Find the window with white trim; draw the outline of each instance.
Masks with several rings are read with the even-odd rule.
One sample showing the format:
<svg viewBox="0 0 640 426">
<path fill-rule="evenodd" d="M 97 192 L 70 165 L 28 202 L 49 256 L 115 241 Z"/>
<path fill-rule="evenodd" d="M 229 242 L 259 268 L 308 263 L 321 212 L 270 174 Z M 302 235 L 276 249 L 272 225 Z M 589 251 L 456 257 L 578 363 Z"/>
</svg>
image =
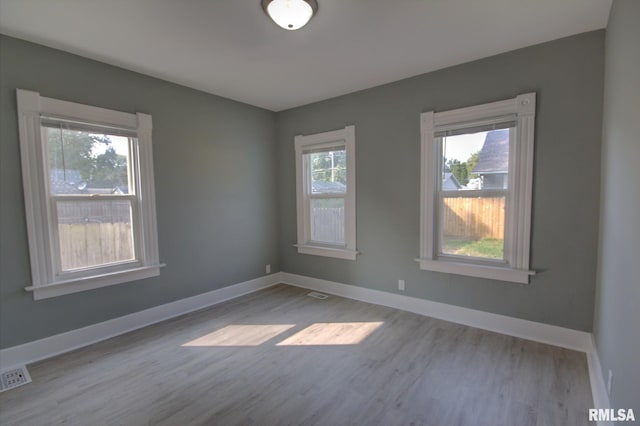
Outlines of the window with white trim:
<svg viewBox="0 0 640 426">
<path fill-rule="evenodd" d="M 297 248 L 299 253 L 356 260 L 356 242 L 355 169 L 355 126 L 348 126 L 343 129 L 322 133 L 295 137 L 297 204 Z"/>
<path fill-rule="evenodd" d="M 535 110 L 535 93 L 527 93 L 508 100 L 442 112 L 426 112 L 421 114 L 422 151 L 421 160 L 421 242 L 419 263 L 420 269 L 522 283 L 528 283 L 529 276 L 534 274 L 529 268 L 531 205 Z"/>
<path fill-rule="evenodd" d="M 143 113 L 132 114 L 43 97 L 36 92 L 17 89 L 17 95 L 23 182 L 32 276 L 32 284 L 25 289 L 34 292 L 34 299 L 48 298 L 159 275 L 159 267 L 151 138 L 152 117 Z"/>
</svg>

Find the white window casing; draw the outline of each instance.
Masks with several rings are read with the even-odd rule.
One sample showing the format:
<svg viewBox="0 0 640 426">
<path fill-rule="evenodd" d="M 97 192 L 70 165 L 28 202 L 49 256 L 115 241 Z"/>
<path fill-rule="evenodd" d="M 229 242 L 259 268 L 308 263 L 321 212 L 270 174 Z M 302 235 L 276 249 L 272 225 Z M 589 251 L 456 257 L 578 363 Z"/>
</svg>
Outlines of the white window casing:
<svg viewBox="0 0 640 426">
<path fill-rule="evenodd" d="M 440 272 L 522 283 L 526 284 L 535 272 L 529 270 L 533 169 L 535 106 L 535 93 L 526 93 L 511 99 L 443 112 L 425 112 L 421 114 L 421 177 L 420 256 L 417 260 L 421 269 Z M 511 122 L 516 130 L 511 133 L 509 144 L 509 160 L 508 189 L 506 193 L 506 212 L 505 222 L 504 261 L 481 260 L 476 258 L 468 259 L 457 259 L 438 255 L 436 241 L 440 234 L 436 211 L 440 204 L 437 198 L 437 176 L 442 158 L 436 136 L 462 129 L 489 127 L 494 123 Z"/>
<path fill-rule="evenodd" d="M 35 300 L 58 296 L 141 279 L 159 275 L 161 265 L 159 261 L 153 168 L 152 138 L 152 116 L 140 113 L 133 114 L 44 97 L 37 92 L 17 89 L 17 97 L 22 173 L 32 281 L 25 289 L 33 292 Z M 60 257 L 54 204 L 56 199 L 48 189 L 49 170 L 46 162 L 45 145 L 42 139 L 41 122 L 45 118 L 49 119 L 80 123 L 87 126 L 119 131 L 132 135 L 130 151 L 132 162 L 134 188 L 131 195 L 101 197 L 94 195 L 90 200 L 127 200 L 131 202 L 132 222 L 136 258 L 130 261 L 100 265 L 72 271 L 62 271 L 59 262 Z M 58 199 L 74 201 L 73 195 L 65 198 L 59 195 Z"/>
<path fill-rule="evenodd" d="M 355 260 L 358 253 L 356 249 L 356 208 L 355 155 L 355 126 L 351 125 L 339 130 L 309 135 L 299 135 L 295 137 L 296 173 L 297 240 L 297 253 L 332 257 L 350 260 Z M 346 150 L 346 192 L 319 194 L 312 194 L 311 167 L 304 155 L 314 150 L 326 150 L 335 148 Z M 344 200 L 344 244 L 317 243 L 311 239 L 311 200 L 321 198 L 336 198 Z"/>
</svg>

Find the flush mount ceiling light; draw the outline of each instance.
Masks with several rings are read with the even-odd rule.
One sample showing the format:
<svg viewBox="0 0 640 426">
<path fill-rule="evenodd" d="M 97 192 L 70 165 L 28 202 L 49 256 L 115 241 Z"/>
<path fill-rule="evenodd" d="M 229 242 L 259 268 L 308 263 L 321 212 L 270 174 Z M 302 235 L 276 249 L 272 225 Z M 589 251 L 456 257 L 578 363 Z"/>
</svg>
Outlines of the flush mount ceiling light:
<svg viewBox="0 0 640 426">
<path fill-rule="evenodd" d="M 311 19 L 318 9 L 318 5 L 316 0 L 262 0 L 262 7 L 275 23 L 282 28 L 288 30 L 296 30 L 302 28 Z"/>
</svg>

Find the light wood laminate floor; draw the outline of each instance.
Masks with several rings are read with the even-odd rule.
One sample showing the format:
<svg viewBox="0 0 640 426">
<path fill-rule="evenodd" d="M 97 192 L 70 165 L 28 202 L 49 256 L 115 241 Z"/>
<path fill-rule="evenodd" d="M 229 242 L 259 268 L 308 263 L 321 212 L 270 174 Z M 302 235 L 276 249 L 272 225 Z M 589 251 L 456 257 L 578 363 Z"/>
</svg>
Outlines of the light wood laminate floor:
<svg viewBox="0 0 640 426">
<path fill-rule="evenodd" d="M 585 354 L 438 320 L 393 309 L 331 296 L 323 301 L 306 296 L 307 290 L 281 285 L 155 325 L 29 366 L 34 383 L 0 394 L 0 425 L 188 425 L 192 424 L 229 425 L 575 425 L 587 424 L 587 413 L 592 404 Z"/>
</svg>

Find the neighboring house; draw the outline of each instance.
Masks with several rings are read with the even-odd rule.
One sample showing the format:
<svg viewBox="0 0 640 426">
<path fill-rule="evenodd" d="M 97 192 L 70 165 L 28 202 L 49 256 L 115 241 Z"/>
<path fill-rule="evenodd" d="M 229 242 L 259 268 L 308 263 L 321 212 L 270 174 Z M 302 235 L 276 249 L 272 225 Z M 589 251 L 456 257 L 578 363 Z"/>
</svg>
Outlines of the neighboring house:
<svg viewBox="0 0 640 426">
<path fill-rule="evenodd" d="M 52 194 L 79 194 L 86 193 L 86 183 L 82 178 L 79 170 L 69 169 L 50 169 L 50 188 Z"/>
<path fill-rule="evenodd" d="M 443 174 L 442 189 L 444 191 L 452 191 L 459 190 L 463 187 L 462 186 L 455 176 L 451 172 L 447 172 Z"/>
<path fill-rule="evenodd" d="M 332 193 L 330 192 L 341 193 L 346 192 L 346 185 L 342 183 L 338 182 L 318 181 L 314 181 L 312 184 L 312 193 Z"/>
<path fill-rule="evenodd" d="M 507 187 L 507 181 L 509 153 L 509 129 L 500 129 L 487 132 L 483 146 L 480 152 L 478 162 L 474 168 L 473 173 L 478 175 L 481 181 L 481 189 L 502 189 Z"/>
<path fill-rule="evenodd" d="M 50 169 L 50 184 L 52 194 L 118 194 L 116 195 L 128 194 L 128 185 L 115 186 L 109 183 L 103 184 L 97 183 L 93 183 L 89 186 L 87 182 L 82 179 L 80 171 L 73 169 Z"/>
<path fill-rule="evenodd" d="M 482 179 L 480 177 L 476 178 L 470 179 L 468 183 L 463 189 L 468 190 L 478 190 L 482 188 Z"/>
</svg>

